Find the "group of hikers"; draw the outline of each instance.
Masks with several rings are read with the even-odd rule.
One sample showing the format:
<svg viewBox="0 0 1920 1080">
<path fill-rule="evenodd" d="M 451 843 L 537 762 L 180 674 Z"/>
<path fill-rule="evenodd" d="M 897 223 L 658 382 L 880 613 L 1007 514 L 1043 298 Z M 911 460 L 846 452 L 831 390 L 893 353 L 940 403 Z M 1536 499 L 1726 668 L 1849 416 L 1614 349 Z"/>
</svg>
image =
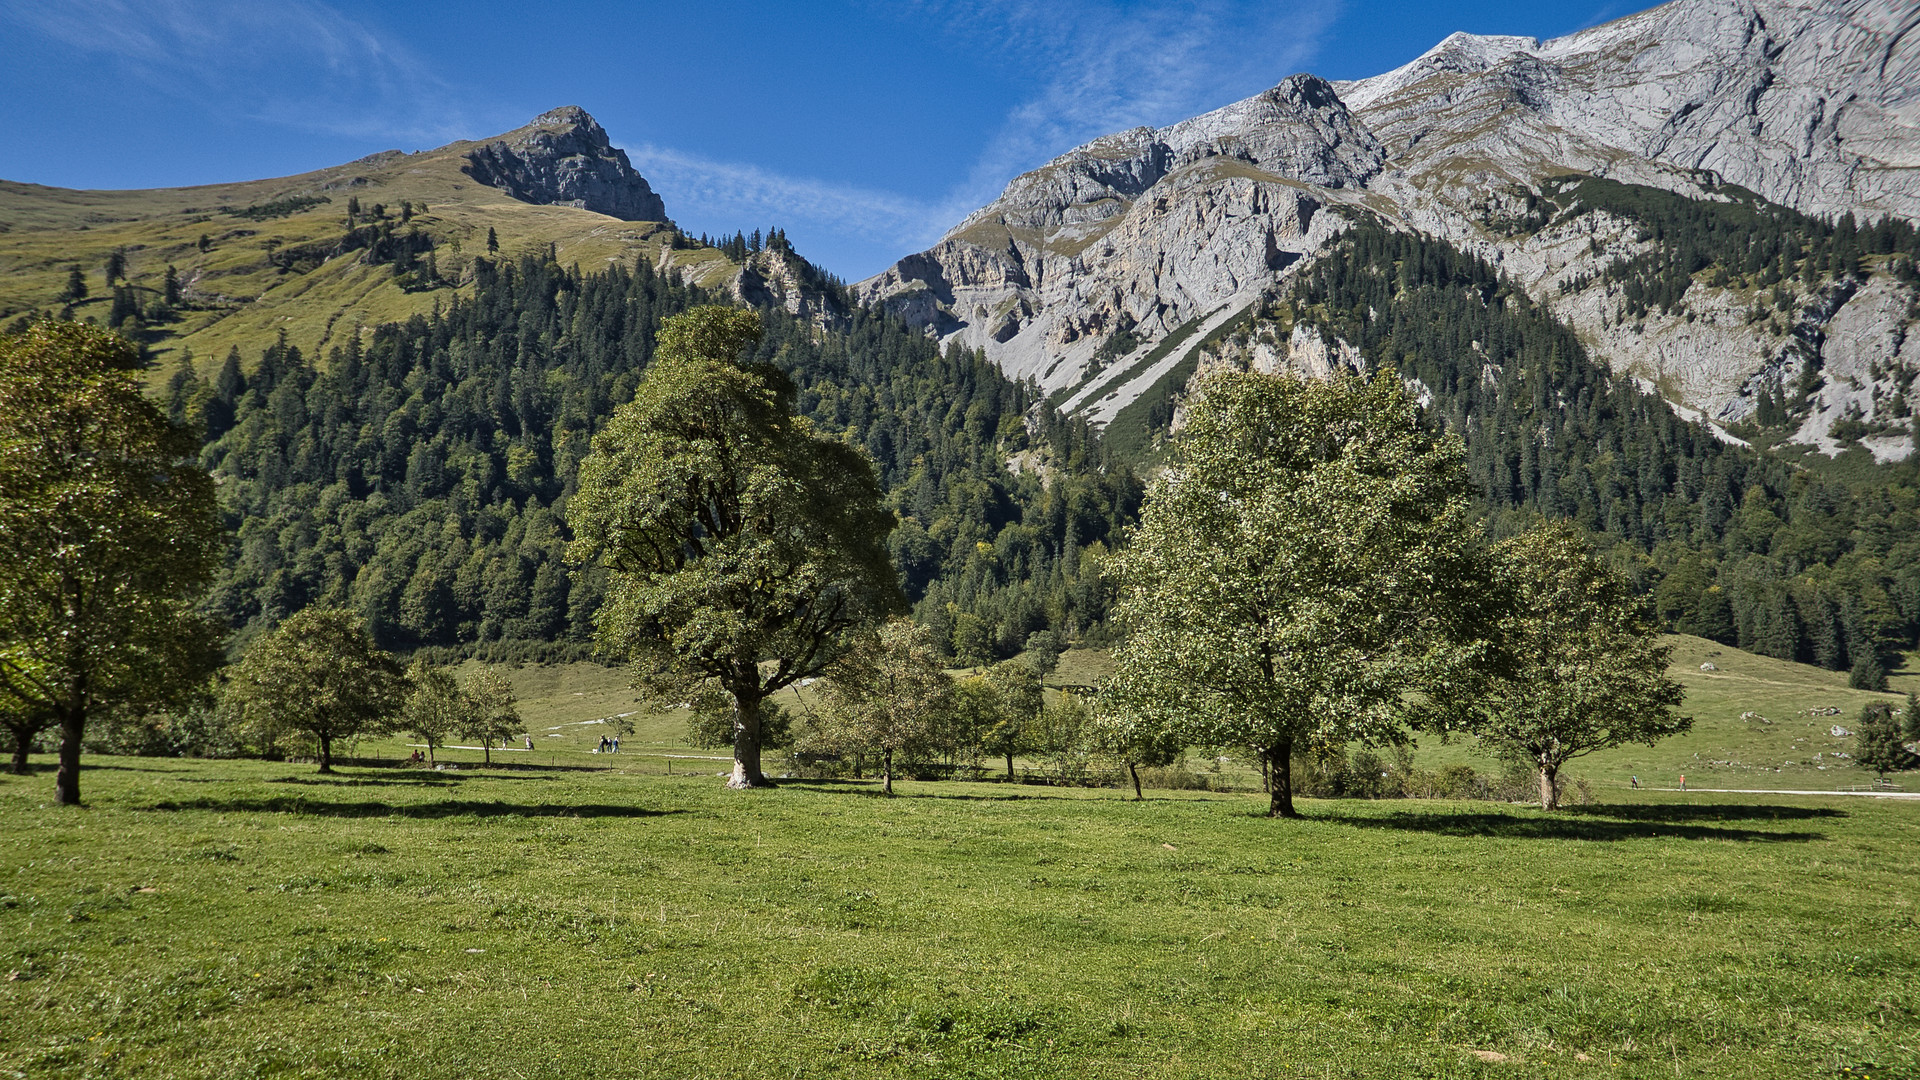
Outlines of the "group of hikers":
<svg viewBox="0 0 1920 1080">
<path fill-rule="evenodd" d="M 1679 790 L 1686 791 L 1686 778 L 1684 774 L 1680 774 L 1679 779 Z M 1632 787 L 1638 789 L 1641 785 L 1637 775 L 1631 775 L 1630 780 Z"/>
<path fill-rule="evenodd" d="M 618 736 L 609 737 L 602 735 L 599 746 L 595 752 L 600 753 L 606 753 L 617 752 L 619 749 L 619 740 Z"/>
</svg>

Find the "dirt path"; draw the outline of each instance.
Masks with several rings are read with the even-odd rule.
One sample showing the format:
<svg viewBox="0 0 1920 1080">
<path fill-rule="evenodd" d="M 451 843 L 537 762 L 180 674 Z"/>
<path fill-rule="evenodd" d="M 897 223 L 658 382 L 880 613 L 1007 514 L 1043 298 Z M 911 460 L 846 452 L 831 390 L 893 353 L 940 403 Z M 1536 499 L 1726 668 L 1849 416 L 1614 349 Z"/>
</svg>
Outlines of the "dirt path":
<svg viewBox="0 0 1920 1080">
<path fill-rule="evenodd" d="M 1881 790 L 1801 790 L 1779 789 L 1714 789 L 1691 787 L 1683 789 L 1674 787 L 1644 787 L 1639 790 L 1694 793 L 1692 792 L 1816 796 L 1856 796 L 1899 799 L 1920 799 L 1920 792 L 1887 791 Z"/>
</svg>

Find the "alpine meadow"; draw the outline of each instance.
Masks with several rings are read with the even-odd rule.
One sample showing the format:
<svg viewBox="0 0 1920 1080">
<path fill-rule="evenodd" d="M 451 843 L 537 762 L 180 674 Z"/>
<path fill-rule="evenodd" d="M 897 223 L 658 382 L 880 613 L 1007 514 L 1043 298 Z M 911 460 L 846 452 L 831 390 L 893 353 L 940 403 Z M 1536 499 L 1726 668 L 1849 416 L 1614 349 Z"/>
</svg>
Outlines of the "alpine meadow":
<svg viewBox="0 0 1920 1080">
<path fill-rule="evenodd" d="M 112 1077 L 1637 1078 L 1920 1080 L 1920 176 L 1920 7 L 1898 0 L 1676 0 L 1599 24 L 1589 12 L 1404 5 L 1113 4 L 610 10 L 561 21 L 481 8 L 434 28 L 404 6 L 186 3 L 0 9 L 11 108 L 97 126 L 114 159 L 35 119 L 0 154 L 28 175 L 0 182 L 0 741 L 0 1077 Z M 445 142 L 530 93 L 608 103 L 552 109 L 503 134 Z M 1500 30 L 1405 49 L 1407 34 L 1467 16 Z"/>
</svg>

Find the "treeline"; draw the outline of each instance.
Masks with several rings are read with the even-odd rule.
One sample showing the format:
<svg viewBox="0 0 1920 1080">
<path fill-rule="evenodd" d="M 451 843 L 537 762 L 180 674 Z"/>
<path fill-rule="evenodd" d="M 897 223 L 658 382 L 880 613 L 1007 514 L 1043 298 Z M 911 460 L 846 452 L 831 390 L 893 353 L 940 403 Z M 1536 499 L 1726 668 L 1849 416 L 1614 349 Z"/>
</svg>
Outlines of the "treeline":
<svg viewBox="0 0 1920 1080">
<path fill-rule="evenodd" d="M 1727 184 L 1714 189 L 1725 201 L 1695 199 L 1659 189 L 1588 176 L 1547 180 L 1540 195 L 1528 194 L 1521 228 L 1530 231 L 1599 211 L 1637 224 L 1633 240 L 1654 245 L 1651 250 L 1629 258 L 1615 258 L 1600 271 L 1597 278 L 1621 288 L 1623 317 L 1639 318 L 1656 309 L 1670 315 L 1684 312 L 1684 297 L 1700 272 L 1711 271 L 1707 281 L 1714 286 L 1773 290 L 1766 305 L 1756 305 L 1754 321 L 1767 317 L 1767 306 L 1791 316 L 1794 284 L 1807 291 L 1832 280 L 1863 277 L 1865 255 L 1891 256 L 1889 270 L 1910 281 L 1920 260 L 1920 233 L 1906 220 L 1889 217 L 1862 224 L 1850 212 L 1835 218 L 1817 217 L 1772 204 L 1743 189 Z M 1563 282 L 1562 291 L 1578 291 L 1593 283 L 1593 277 Z"/>
<path fill-rule="evenodd" d="M 629 399 L 651 358 L 660 321 L 713 297 L 641 264 L 585 275 L 545 258 L 505 264 L 476 260 L 474 291 L 432 314 L 350 335 L 320 363 L 283 338 L 249 369 L 234 351 L 210 381 L 183 364 L 168 383 L 168 409 L 205 429 L 204 464 L 215 473 L 236 544 L 213 592 L 212 606 L 237 630 L 236 649 L 304 607 L 345 606 L 362 613 L 383 648 L 498 652 L 503 642 L 588 642 L 604 588 L 603 575 L 568 565 L 566 505 L 593 434 L 615 406 Z M 1141 486 L 1127 471 L 1102 472 L 1085 426 L 1044 409 L 1031 389 L 1008 380 L 976 352 L 938 347 L 892 318 L 856 310 L 845 332 L 826 333 L 769 309 L 759 357 L 786 370 L 800 388 L 799 408 L 819 426 L 866 449 L 903 521 L 891 542 L 907 591 L 949 652 L 974 661 L 1012 655 L 1039 629 L 1082 637 L 1104 619 L 1096 572 L 1097 557 L 1137 506 Z M 1035 470 L 1009 474 L 1006 455 L 1029 450 Z"/>
<path fill-rule="evenodd" d="M 1369 220 L 1351 227 L 1331 253 L 1300 275 L 1277 316 L 1304 321 L 1358 346 L 1370 364 L 1390 364 L 1433 394 L 1430 414 L 1465 440 L 1470 468 L 1494 515 L 1565 517 L 1617 539 L 1639 587 L 1651 593 L 1664 625 L 1760 653 L 1853 672 L 1857 685 L 1884 686 L 1884 669 L 1920 636 L 1920 491 L 1912 468 L 1886 469 L 1854 486 L 1791 467 L 1772 456 L 1725 443 L 1701 425 L 1680 419 L 1658 396 L 1610 374 L 1589 356 L 1575 334 L 1485 262 L 1432 239 L 1393 232 Z"/>
</svg>

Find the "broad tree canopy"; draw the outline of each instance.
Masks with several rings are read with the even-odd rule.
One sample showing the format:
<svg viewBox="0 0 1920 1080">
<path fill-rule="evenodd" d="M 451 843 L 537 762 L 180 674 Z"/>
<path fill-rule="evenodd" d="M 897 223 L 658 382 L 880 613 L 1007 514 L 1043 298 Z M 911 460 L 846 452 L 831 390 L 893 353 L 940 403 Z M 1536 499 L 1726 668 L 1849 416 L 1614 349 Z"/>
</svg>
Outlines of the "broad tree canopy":
<svg viewBox="0 0 1920 1080">
<path fill-rule="evenodd" d="M 579 560 L 603 562 L 611 572 L 609 599 L 596 618 L 601 645 L 633 660 L 637 682 L 686 701 L 684 681 L 715 683 L 734 700 L 735 762 L 730 787 L 762 787 L 760 703 L 768 694 L 821 671 L 842 653 L 857 630 L 905 604 L 883 542 L 893 525 L 871 465 L 857 449 L 818 434 L 792 410 L 793 384 L 775 368 L 743 359 L 760 336 L 757 314 L 723 307 L 704 307 L 675 316 L 662 326 L 656 357 L 635 395 L 596 437 L 568 510 Z"/>
<path fill-rule="evenodd" d="M 895 757 L 929 746 L 945 713 L 952 708 L 956 686 L 943 670 L 929 628 L 897 616 L 862 638 L 837 662 L 821 696 L 830 741 L 851 750 L 875 751 L 882 760 L 884 794 L 892 796 Z"/>
<path fill-rule="evenodd" d="M 461 687 L 452 671 L 426 663 L 423 659 L 416 659 L 406 673 L 408 689 L 400 716 L 400 725 L 424 744 L 430 762 L 435 761 L 435 751 L 459 731 L 472 726 L 475 712 L 473 701 Z"/>
<path fill-rule="evenodd" d="M 1256 747 L 1272 766 L 1272 814 L 1292 817 L 1290 758 L 1307 740 L 1378 741 L 1399 738 L 1403 697 L 1469 663 L 1480 650 L 1476 583 L 1482 571 L 1461 446 L 1423 425 L 1396 375 L 1384 370 L 1372 378 L 1340 377 L 1324 382 L 1250 373 L 1217 374 L 1199 386 L 1168 470 L 1149 490 L 1140 524 L 1110 564 L 1126 639 L 1116 652 L 1117 672 L 1103 689 L 1102 711 L 1173 728 L 1190 744 Z"/>
<path fill-rule="evenodd" d="M 992 693 L 995 714 L 990 724 L 982 730 L 984 750 L 1004 759 L 1007 780 L 1014 779 L 1013 757 L 1029 749 L 1030 730 L 1037 722 L 1045 703 L 1044 686 L 1040 671 L 1020 658 L 999 663 L 988 669 L 982 678 Z"/>
<path fill-rule="evenodd" d="M 485 759 L 490 764 L 491 749 L 496 742 L 502 742 L 524 729 L 517 707 L 517 696 L 506 673 L 494 666 L 486 666 L 472 674 L 462 689 L 469 703 L 459 735 L 479 740 L 485 748 Z"/>
<path fill-rule="evenodd" d="M 103 708 L 154 709 L 184 704 L 201 693 L 206 676 L 218 662 L 219 631 L 196 611 L 224 549 L 210 477 L 199 467 L 195 434 L 172 423 L 141 391 L 134 374 L 141 362 L 137 349 L 122 337 L 79 324 L 41 321 L 19 335 L 0 335 L 0 712 L 31 720 L 52 718 L 62 730 L 56 801 L 78 803 L 80 743 L 89 717 Z"/>
<path fill-rule="evenodd" d="M 1691 719 L 1677 714 L 1685 689 L 1665 674 L 1672 647 L 1661 644 L 1622 574 L 1594 556 L 1578 530 L 1564 522 L 1531 530 L 1502 543 L 1497 550 L 1498 588 L 1508 610 L 1498 624 L 1498 662 L 1481 669 L 1483 678 L 1462 680 L 1431 695 L 1431 704 L 1445 721 L 1470 727 L 1496 752 L 1526 760 L 1539 774 L 1541 807 L 1558 807 L 1557 774 L 1574 757 L 1632 742 L 1647 743 L 1690 729 Z"/>
<path fill-rule="evenodd" d="M 293 733 L 311 736 L 318 744 L 320 773 L 331 772 L 333 743 L 385 731 L 404 704 L 409 687 L 397 659 L 376 646 L 359 614 L 340 608 L 306 608 L 292 616 L 254 646 L 232 672 L 222 703 L 248 730 L 268 742 Z"/>
</svg>

